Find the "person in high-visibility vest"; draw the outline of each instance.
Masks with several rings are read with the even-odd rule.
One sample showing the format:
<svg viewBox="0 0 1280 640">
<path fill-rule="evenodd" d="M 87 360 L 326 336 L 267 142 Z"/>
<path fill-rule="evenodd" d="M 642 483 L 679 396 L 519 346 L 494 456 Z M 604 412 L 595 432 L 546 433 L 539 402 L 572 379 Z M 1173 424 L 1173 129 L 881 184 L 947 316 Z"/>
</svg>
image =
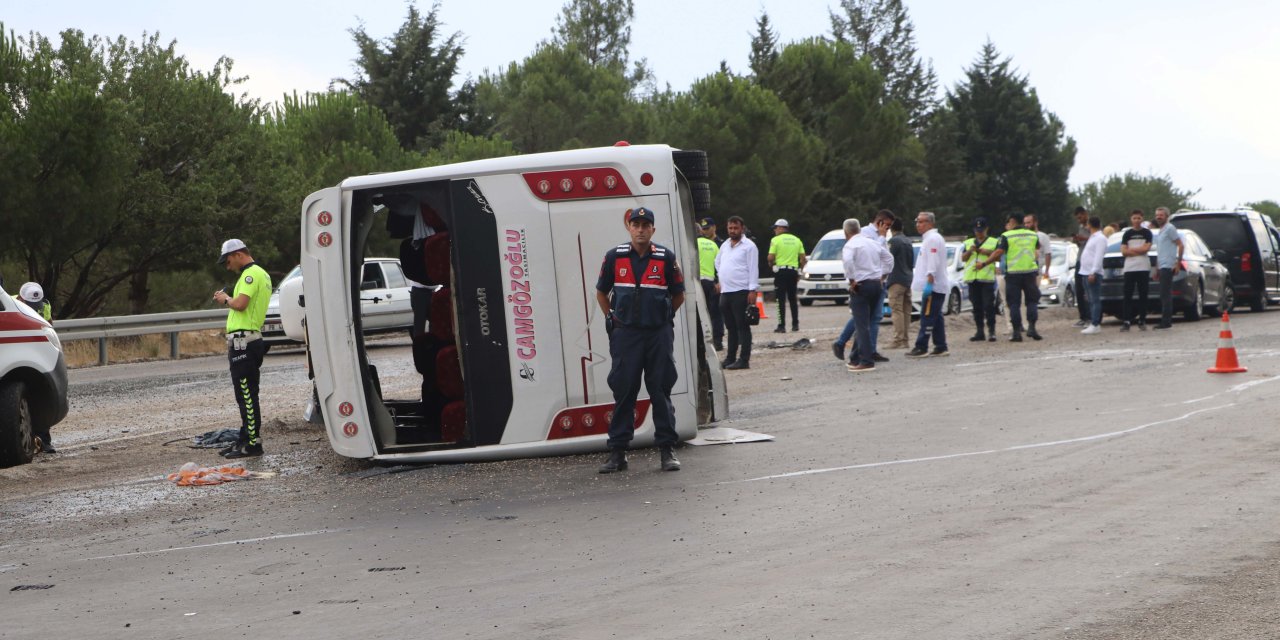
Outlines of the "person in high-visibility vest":
<svg viewBox="0 0 1280 640">
<path fill-rule="evenodd" d="M 1021 308 L 1022 300 L 1025 295 L 1027 325 L 1026 336 L 1040 341 L 1042 337 L 1036 330 L 1040 292 L 1038 283 L 1040 268 L 1038 257 L 1040 241 L 1037 233 L 1024 227 L 1022 214 L 1009 214 L 1008 230 L 1000 236 L 996 249 L 991 256 L 977 263 L 978 269 L 983 269 L 997 262 L 1001 257 L 1005 255 L 1006 300 L 1012 326 L 1010 341 L 1021 342 L 1023 331 Z"/>
<path fill-rule="evenodd" d="M 969 341 L 976 342 L 985 340 L 996 341 L 995 316 L 996 275 L 994 265 L 978 268 L 978 261 L 996 252 L 998 241 L 988 234 L 988 223 L 986 217 L 979 217 L 974 222 L 974 236 L 964 240 L 962 258 L 965 264 L 964 280 L 968 285 L 976 331 Z"/>
<path fill-rule="evenodd" d="M 18 295 L 11 296 L 16 300 L 22 302 L 35 311 L 45 320 L 51 323 L 52 321 L 51 305 L 44 295 L 43 289 L 38 283 L 32 282 L 27 282 L 21 286 Z"/>
<path fill-rule="evenodd" d="M 792 332 L 798 331 L 798 309 L 797 288 L 800 270 L 807 262 L 804 245 L 800 239 L 789 232 L 789 222 L 784 219 L 778 219 L 774 226 L 775 236 L 771 239 L 767 259 L 775 271 L 775 289 L 779 315 L 776 333 L 785 333 L 786 308 L 789 300 L 792 317 Z"/>
<path fill-rule="evenodd" d="M 258 391 L 261 364 L 266 351 L 261 332 L 272 290 L 271 278 L 266 271 L 255 262 L 244 242 L 238 239 L 230 239 L 223 243 L 219 260 L 228 270 L 237 273 L 237 282 L 231 295 L 221 290 L 214 293 L 214 302 L 230 308 L 226 325 L 228 357 L 235 398 L 240 411 L 241 427 L 237 442 L 220 452 L 223 457 L 230 459 L 259 456 L 264 453 L 260 430 L 263 423 Z"/>
<path fill-rule="evenodd" d="M 712 332 L 713 346 L 716 351 L 723 351 L 724 322 L 719 303 L 720 297 L 716 287 L 718 281 L 715 264 L 720 247 L 715 238 L 715 223 L 710 217 L 704 217 L 698 222 L 699 234 L 697 241 L 699 256 L 699 279 L 706 300 Z"/>
</svg>

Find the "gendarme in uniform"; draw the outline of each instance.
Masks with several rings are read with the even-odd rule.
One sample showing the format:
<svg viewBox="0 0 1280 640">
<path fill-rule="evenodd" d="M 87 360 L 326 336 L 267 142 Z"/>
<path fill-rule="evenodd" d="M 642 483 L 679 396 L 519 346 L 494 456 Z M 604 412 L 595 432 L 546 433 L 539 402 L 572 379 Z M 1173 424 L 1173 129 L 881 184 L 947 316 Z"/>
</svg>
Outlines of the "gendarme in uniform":
<svg viewBox="0 0 1280 640">
<path fill-rule="evenodd" d="M 263 451 L 260 429 L 262 424 L 262 413 L 258 395 L 260 369 L 265 353 L 265 346 L 260 332 L 264 321 L 272 290 L 270 275 L 254 262 L 243 242 L 235 239 L 224 242 L 219 262 L 239 274 L 231 296 L 219 291 L 214 298 L 230 308 L 226 325 L 229 363 L 235 398 L 240 411 L 241 425 L 239 437 L 235 445 L 223 451 L 223 457 L 234 458 L 262 455 Z"/>
<path fill-rule="evenodd" d="M 609 333 L 611 366 L 608 381 L 615 403 L 609 429 L 610 457 L 600 469 L 601 474 L 627 469 L 626 452 L 634 435 L 636 402 L 642 381 L 649 393 L 655 432 L 655 441 L 661 452 L 661 468 L 670 472 L 681 467 L 672 450 L 678 441 L 670 394 L 677 378 L 673 352 L 674 341 L 673 322 L 675 312 L 684 301 L 685 283 L 674 252 L 651 241 L 655 218 L 653 211 L 641 207 L 626 211 L 625 220 L 633 241 L 612 248 L 604 258 L 596 287 L 598 304 L 606 315 L 606 329 Z"/>
</svg>

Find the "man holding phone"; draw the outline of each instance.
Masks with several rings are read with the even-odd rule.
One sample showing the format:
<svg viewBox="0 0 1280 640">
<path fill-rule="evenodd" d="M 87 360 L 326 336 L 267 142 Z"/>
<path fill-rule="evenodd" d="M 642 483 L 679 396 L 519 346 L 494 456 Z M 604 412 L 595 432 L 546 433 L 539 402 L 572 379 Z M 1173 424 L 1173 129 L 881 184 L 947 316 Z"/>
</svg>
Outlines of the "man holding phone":
<svg viewBox="0 0 1280 640">
<path fill-rule="evenodd" d="M 229 308 L 226 329 L 229 362 L 235 397 L 241 416 L 241 429 L 236 443 L 220 452 L 223 457 L 230 459 L 261 456 L 263 452 L 261 436 L 262 414 L 258 393 L 260 368 L 266 351 L 261 332 L 272 290 L 271 280 L 267 272 L 255 263 L 244 242 L 238 239 L 230 239 L 223 243 L 219 260 L 228 270 L 238 274 L 237 282 L 231 295 L 220 289 L 212 295 L 214 302 Z"/>
</svg>

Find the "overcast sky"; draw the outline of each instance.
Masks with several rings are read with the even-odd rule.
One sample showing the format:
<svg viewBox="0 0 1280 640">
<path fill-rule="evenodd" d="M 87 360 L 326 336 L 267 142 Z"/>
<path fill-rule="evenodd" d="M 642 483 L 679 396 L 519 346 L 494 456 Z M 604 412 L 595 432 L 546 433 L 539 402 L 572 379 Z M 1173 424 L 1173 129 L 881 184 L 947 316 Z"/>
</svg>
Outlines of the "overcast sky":
<svg viewBox="0 0 1280 640">
<path fill-rule="evenodd" d="M 954 86 L 988 37 L 1030 80 L 1045 107 L 1059 116 L 1080 148 L 1070 179 L 1073 187 L 1116 173 L 1168 174 L 1179 188 L 1201 191 L 1197 199 L 1204 206 L 1229 206 L 1280 197 L 1280 0 L 1078 0 L 1069 3 L 1038 0 L 907 0 L 922 56 L 931 60 L 944 88 Z M 373 37 L 390 36 L 403 22 L 407 9 L 403 0 L 296 0 L 185 2 L 46 0 L 42 2 L 8 2 L 0 17 L 7 29 L 22 35 L 33 30 L 52 37 L 65 28 L 138 40 L 144 32 L 158 32 L 199 68 L 208 69 L 221 54 L 232 58 L 249 94 L 272 102 L 288 91 L 322 91 L 333 77 L 351 77 L 355 49 L 347 30 L 361 22 Z M 783 43 L 829 33 L 829 2 L 820 0 L 636 0 L 631 57 L 647 58 L 661 86 L 684 89 L 726 61 L 734 71 L 745 71 L 755 17 L 767 10 Z M 525 58 L 549 33 L 563 4 L 561 0 L 441 0 L 440 16 L 447 32 L 460 31 L 466 39 L 462 73 L 477 77 Z"/>
</svg>

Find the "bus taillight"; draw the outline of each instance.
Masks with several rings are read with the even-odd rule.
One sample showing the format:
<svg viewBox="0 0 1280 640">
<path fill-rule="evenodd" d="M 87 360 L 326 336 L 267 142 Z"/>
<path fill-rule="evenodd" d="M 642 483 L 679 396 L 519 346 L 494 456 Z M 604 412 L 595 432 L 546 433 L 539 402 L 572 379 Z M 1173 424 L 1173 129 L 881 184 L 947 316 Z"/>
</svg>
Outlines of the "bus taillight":
<svg viewBox="0 0 1280 640">
<path fill-rule="evenodd" d="M 537 198 L 547 201 L 581 199 L 601 197 L 627 196 L 632 194 L 626 182 L 616 169 L 608 168 L 591 168 L 521 174 L 531 191 Z M 603 185 L 603 189 L 596 188 Z"/>
</svg>

